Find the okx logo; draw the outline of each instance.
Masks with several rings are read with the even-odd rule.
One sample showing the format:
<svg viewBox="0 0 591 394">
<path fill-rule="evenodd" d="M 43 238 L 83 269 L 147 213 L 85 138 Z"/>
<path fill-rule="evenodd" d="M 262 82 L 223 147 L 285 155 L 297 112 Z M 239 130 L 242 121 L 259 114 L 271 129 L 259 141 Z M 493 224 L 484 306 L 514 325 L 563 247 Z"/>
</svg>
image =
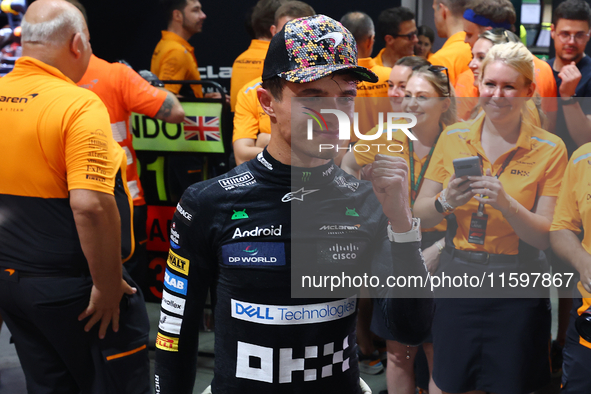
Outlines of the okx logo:
<svg viewBox="0 0 591 394">
<path fill-rule="evenodd" d="M 416 115 L 408 113 L 399 113 L 389 112 L 385 114 L 382 112 L 378 112 L 378 131 L 374 134 L 364 134 L 359 131 L 359 115 L 357 112 L 353 113 L 353 126 L 349 116 L 346 112 L 336 109 L 321 109 L 318 111 L 308 107 L 303 107 L 307 112 L 302 112 L 312 118 L 307 120 L 307 139 L 313 141 L 315 122 L 321 131 L 328 130 L 328 124 L 322 114 L 332 114 L 336 116 L 338 121 L 339 135 L 339 140 L 352 140 L 351 127 L 355 135 L 360 141 L 374 141 L 378 139 L 385 133 L 388 141 L 392 141 L 394 131 L 401 130 L 410 140 L 417 140 L 410 130 L 417 122 Z M 362 143 L 358 143 L 352 146 L 341 146 L 330 144 L 320 144 L 319 151 L 336 149 L 338 151 L 341 149 L 353 150 L 359 152 L 367 152 L 371 149 L 370 145 Z M 370 144 L 378 153 L 387 151 L 395 153 L 404 150 L 401 144 Z M 406 123 L 401 121 L 407 119 Z"/>
</svg>

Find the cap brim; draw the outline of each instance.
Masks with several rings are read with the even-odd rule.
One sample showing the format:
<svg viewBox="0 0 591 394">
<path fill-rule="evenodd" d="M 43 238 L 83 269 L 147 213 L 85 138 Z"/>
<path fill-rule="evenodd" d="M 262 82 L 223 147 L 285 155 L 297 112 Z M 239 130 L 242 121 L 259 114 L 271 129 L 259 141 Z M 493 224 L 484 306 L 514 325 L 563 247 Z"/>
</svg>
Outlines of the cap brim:
<svg viewBox="0 0 591 394">
<path fill-rule="evenodd" d="M 360 81 L 370 82 L 374 83 L 378 82 L 378 76 L 370 70 L 364 67 L 348 64 L 341 64 L 337 65 L 318 65 L 285 72 L 278 74 L 278 76 L 290 82 L 299 83 L 303 83 L 312 82 L 327 76 L 337 71 L 344 70 L 349 70 L 358 77 Z"/>
</svg>

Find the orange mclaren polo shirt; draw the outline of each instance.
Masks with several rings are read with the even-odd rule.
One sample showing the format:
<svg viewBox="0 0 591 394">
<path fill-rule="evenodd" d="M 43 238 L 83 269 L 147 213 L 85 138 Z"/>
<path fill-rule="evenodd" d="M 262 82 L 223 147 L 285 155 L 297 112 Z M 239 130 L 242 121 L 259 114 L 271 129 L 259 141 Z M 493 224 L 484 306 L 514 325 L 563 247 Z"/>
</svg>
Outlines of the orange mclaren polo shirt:
<svg viewBox="0 0 591 394">
<path fill-rule="evenodd" d="M 386 48 L 382 48 L 376 56 L 376 57 L 373 58 L 377 65 L 382 66 L 384 67 L 383 60 L 383 55 L 385 51 Z"/>
<path fill-rule="evenodd" d="M 116 157 L 116 149 L 120 149 L 111 136 L 108 111 L 96 94 L 76 86 L 74 82 L 57 69 L 31 57 L 22 57 L 16 61 L 14 70 L 0 80 L 0 139 L 0 211 L 6 212 L 0 224 L 0 260 L 3 266 L 27 271 L 56 272 L 69 269 L 85 267 L 87 263 L 78 240 L 75 223 L 69 201 L 69 190 L 84 189 L 114 195 L 115 175 L 119 168 Z"/>
<path fill-rule="evenodd" d="M 461 73 L 469 69 L 468 65 L 472 58 L 471 48 L 468 44 L 464 42 L 466 32 L 460 31 L 449 37 L 441 49 L 432 55 L 429 60 L 434 65 L 439 65 L 444 66 L 448 69 L 450 82 L 454 87 L 458 78 Z"/>
<path fill-rule="evenodd" d="M 449 126 L 441 134 L 425 177 L 441 184 L 446 188 L 451 176 L 455 171 L 452 163 L 454 159 L 475 156 L 481 156 L 483 164 L 483 170 L 490 169 L 492 174 L 496 174 L 509 154 L 516 150 L 515 155 L 499 179 L 505 191 L 527 209 L 532 210 L 539 196 L 557 196 L 567 163 L 567 154 L 565 146 L 560 138 L 528 122 L 522 122 L 519 138 L 514 148 L 502 155 L 493 163 L 488 160 L 481 144 L 481 137 L 484 115 L 470 123 L 463 122 Z M 473 198 L 469 202 L 454 211 L 458 226 L 453 242 L 455 247 L 462 250 L 483 251 L 490 253 L 514 255 L 518 253 L 519 238 L 500 212 L 489 205 L 485 205 L 484 213 L 488 215 L 488 220 L 484 245 L 469 243 L 468 239 L 471 217 L 478 209 L 479 202 Z"/>
<path fill-rule="evenodd" d="M 355 110 L 359 115 L 359 129 L 361 133 L 366 133 L 377 125 L 379 121 L 378 116 L 379 112 L 385 113 L 393 111 L 388 98 L 388 82 L 392 68 L 378 65 L 374 59 L 370 58 L 363 58 L 358 60 L 358 65 L 369 69 L 378 76 L 378 82 L 374 83 L 366 82 L 359 83 L 357 87 L 357 96 L 355 102 Z M 356 136 L 352 135 L 354 141 L 356 141 Z"/>
<path fill-rule="evenodd" d="M 194 48 L 185 40 L 181 37 L 174 33 L 169 31 L 162 31 L 162 38 L 157 45 L 154 51 L 151 62 L 151 72 L 155 74 L 160 80 L 201 80 L 197 62 L 194 52 Z M 179 84 L 166 84 L 166 89 L 176 94 L 178 94 L 182 86 Z M 195 97 L 199 98 L 203 97 L 202 89 L 200 85 L 190 85 L 194 93 Z"/>
<path fill-rule="evenodd" d="M 259 133 L 271 133 L 270 117 L 264 111 L 261 106 L 257 96 L 257 90 L 262 84 L 261 76 L 245 84 L 238 94 L 236 107 L 235 110 L 233 136 L 233 142 L 239 139 L 247 138 L 256 140 Z"/>
<path fill-rule="evenodd" d="M 234 113 L 235 109 L 238 94 L 246 84 L 253 79 L 261 76 L 263 71 L 264 62 L 270 42 L 265 40 L 253 39 L 248 49 L 237 57 L 232 66 L 231 89 L 231 108 Z"/>
<path fill-rule="evenodd" d="M 143 189 L 140 183 L 138 174 L 136 154 L 132 144 L 132 135 L 130 125 L 131 112 L 141 113 L 154 118 L 167 96 L 167 92 L 153 87 L 132 69 L 122 64 L 116 63 L 112 64 L 92 55 L 89 66 L 82 79 L 78 82 L 78 86 L 86 88 L 97 94 L 106 106 L 110 117 L 110 127 L 113 137 L 125 151 L 127 167 L 127 184 L 135 206 L 145 204 Z"/>
<path fill-rule="evenodd" d="M 591 254 L 591 185 L 589 181 L 591 177 L 591 142 L 582 146 L 573 153 L 567 167 L 563 180 L 554 214 L 553 222 L 549 231 L 569 230 L 578 235 L 584 231 L 582 246 L 587 253 Z M 579 316 L 591 306 L 591 294 L 587 292 L 579 281 L 577 288 L 581 296 L 573 301 L 578 305 L 577 311 Z M 591 344 L 579 337 L 579 343 L 591 349 Z"/>
</svg>

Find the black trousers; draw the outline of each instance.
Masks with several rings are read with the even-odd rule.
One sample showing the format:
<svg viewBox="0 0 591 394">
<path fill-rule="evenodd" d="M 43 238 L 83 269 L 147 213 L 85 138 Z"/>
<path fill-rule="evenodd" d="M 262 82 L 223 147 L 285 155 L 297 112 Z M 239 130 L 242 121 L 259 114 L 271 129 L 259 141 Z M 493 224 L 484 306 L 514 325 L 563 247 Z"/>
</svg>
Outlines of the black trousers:
<svg viewBox="0 0 591 394">
<path fill-rule="evenodd" d="M 124 295 L 120 307 L 120 327 L 117 333 L 113 332 L 110 325 L 105 339 L 98 339 L 98 322 L 88 334 L 84 330 L 85 319 L 80 323 L 77 317 L 88 305 L 92 283 L 91 276 L 67 277 L 24 277 L 18 271 L 11 274 L 3 268 L 0 272 L 0 312 L 13 337 L 17 352 L 26 377 L 28 394 L 88 393 L 97 394 L 150 394 L 150 384 L 148 350 L 149 321 L 141 291 L 131 296 Z M 135 285 L 124 269 L 124 277 L 131 286 Z"/>
</svg>

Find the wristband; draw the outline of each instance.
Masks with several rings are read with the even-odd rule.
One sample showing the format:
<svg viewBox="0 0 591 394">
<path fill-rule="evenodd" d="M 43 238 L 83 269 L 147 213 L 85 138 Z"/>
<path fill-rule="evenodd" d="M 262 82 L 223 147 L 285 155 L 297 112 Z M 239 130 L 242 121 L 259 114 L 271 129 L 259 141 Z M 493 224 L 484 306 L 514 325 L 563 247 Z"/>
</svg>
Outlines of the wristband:
<svg viewBox="0 0 591 394">
<path fill-rule="evenodd" d="M 412 218 L 412 229 L 404 233 L 394 233 L 389 223 L 387 229 L 388 233 L 388 237 L 391 242 L 401 243 L 414 242 L 421 241 L 422 237 L 420 225 L 420 218 Z"/>
<path fill-rule="evenodd" d="M 561 102 L 563 106 L 571 105 L 576 103 L 577 101 L 575 100 L 576 94 L 572 96 L 565 99 L 562 99 L 561 97 Z"/>
</svg>

